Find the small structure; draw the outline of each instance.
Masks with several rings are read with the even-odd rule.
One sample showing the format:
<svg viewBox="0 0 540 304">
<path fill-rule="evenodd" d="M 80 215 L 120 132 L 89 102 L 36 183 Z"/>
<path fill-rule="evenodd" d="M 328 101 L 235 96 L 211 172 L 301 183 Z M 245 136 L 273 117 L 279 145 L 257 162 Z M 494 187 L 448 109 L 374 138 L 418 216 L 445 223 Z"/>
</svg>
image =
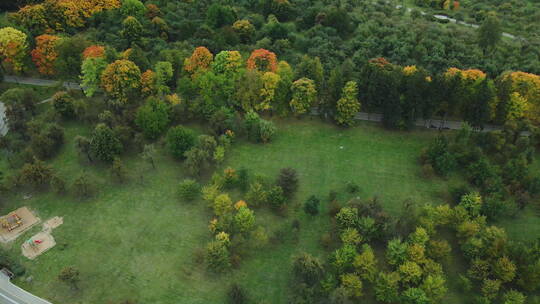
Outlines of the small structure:
<svg viewBox="0 0 540 304">
<path fill-rule="evenodd" d="M 6 229 L 9 231 L 11 231 L 21 226 L 22 226 L 22 220 L 16 213 L 12 213 L 2 219 L 2 228 Z"/>
<path fill-rule="evenodd" d="M 34 259 L 56 245 L 55 239 L 53 237 L 49 232 L 41 231 L 26 241 L 21 245 L 22 253 L 27 258 L 32 260 Z"/>
<path fill-rule="evenodd" d="M 2 228 L 0 228 L 0 242 L 6 243 L 14 240 L 18 237 L 23 233 L 32 227 L 40 222 L 40 219 L 35 216 L 27 207 L 23 207 L 11 212 L 7 215 L 0 218 L 0 223 L 2 224 Z"/>
</svg>

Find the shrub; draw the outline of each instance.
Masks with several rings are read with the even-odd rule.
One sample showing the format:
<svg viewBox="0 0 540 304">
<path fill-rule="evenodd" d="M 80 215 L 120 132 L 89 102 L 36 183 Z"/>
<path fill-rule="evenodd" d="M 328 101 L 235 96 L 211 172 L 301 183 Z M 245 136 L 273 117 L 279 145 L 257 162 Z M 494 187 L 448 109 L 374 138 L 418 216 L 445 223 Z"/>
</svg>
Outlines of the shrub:
<svg viewBox="0 0 540 304">
<path fill-rule="evenodd" d="M 197 198 L 197 197 L 200 193 L 201 189 L 200 184 L 196 181 L 192 179 L 186 179 L 180 183 L 178 190 L 179 197 L 183 200 L 188 201 L 192 201 Z"/>
<path fill-rule="evenodd" d="M 66 118 L 71 118 L 75 116 L 75 114 L 74 99 L 65 91 L 60 91 L 53 95 L 52 100 L 55 111 L 63 117 Z"/>
<path fill-rule="evenodd" d="M 285 201 L 285 197 L 284 197 L 282 188 L 279 186 L 273 186 L 267 193 L 267 201 L 274 210 L 280 210 L 284 207 Z"/>
<path fill-rule="evenodd" d="M 305 213 L 309 214 L 313 216 L 317 215 L 319 212 L 319 206 L 320 200 L 316 197 L 313 195 L 312 194 L 306 201 L 304 205 L 304 209 Z"/>
<path fill-rule="evenodd" d="M 276 184 L 282 188 L 283 189 L 283 193 L 285 196 L 290 198 L 296 191 L 298 187 L 298 179 L 296 170 L 292 168 L 284 168 L 280 170 L 280 171 Z"/>
<path fill-rule="evenodd" d="M 55 175 L 51 177 L 50 184 L 50 185 L 53 191 L 58 194 L 64 194 L 66 190 L 66 185 L 65 181 L 61 178 Z"/>
<path fill-rule="evenodd" d="M 73 191 L 75 195 L 79 198 L 83 199 L 88 198 L 95 194 L 96 188 L 93 182 L 89 177 L 88 175 L 83 173 L 83 174 L 76 179 L 73 184 Z"/>
<path fill-rule="evenodd" d="M 355 182 L 351 181 L 348 181 L 346 185 L 346 190 L 347 192 L 352 194 L 357 193 L 360 189 L 360 188 Z"/>
<path fill-rule="evenodd" d="M 273 122 L 261 119 L 257 113 L 253 111 L 250 111 L 245 115 L 244 126 L 249 140 L 255 142 L 261 142 L 266 143 L 271 141 L 276 132 L 276 128 Z"/>
<path fill-rule="evenodd" d="M 33 163 L 28 163 L 24 165 L 21 171 L 21 177 L 24 182 L 36 188 L 41 187 L 45 185 L 49 185 L 53 174 L 52 168 L 48 166 L 43 162 L 39 160 L 35 159 Z"/>
<path fill-rule="evenodd" d="M 170 129 L 167 134 L 167 146 L 170 151 L 176 158 L 180 159 L 184 158 L 184 153 L 191 149 L 194 146 L 196 137 L 193 131 L 189 129 L 185 128 L 181 126 L 177 126 Z"/>
<path fill-rule="evenodd" d="M 231 304 L 243 304 L 248 303 L 248 299 L 246 291 L 239 285 L 235 283 L 235 284 L 231 285 L 227 294 L 228 303 Z"/>
</svg>

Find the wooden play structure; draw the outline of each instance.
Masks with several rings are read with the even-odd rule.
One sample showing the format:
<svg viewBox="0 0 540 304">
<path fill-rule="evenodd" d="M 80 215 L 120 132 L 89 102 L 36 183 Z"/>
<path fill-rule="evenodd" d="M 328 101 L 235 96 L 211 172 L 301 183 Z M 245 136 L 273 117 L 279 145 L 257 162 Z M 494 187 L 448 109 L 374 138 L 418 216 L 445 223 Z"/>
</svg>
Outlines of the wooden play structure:
<svg viewBox="0 0 540 304">
<path fill-rule="evenodd" d="M 1 220 L 1 223 L 3 228 L 9 230 L 7 231 L 11 231 L 23 225 L 23 221 L 21 217 L 14 212 L 8 215 Z"/>
</svg>

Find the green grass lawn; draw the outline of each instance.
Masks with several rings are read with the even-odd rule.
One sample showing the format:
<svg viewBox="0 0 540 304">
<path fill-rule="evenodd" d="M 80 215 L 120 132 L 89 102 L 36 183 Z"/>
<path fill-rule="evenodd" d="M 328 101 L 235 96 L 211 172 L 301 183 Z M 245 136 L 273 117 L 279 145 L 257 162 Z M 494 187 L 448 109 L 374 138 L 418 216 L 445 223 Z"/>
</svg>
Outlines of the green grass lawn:
<svg viewBox="0 0 540 304">
<path fill-rule="evenodd" d="M 450 186 L 460 182 L 457 177 L 448 181 L 437 178 L 430 180 L 422 178 L 417 160 L 420 150 L 438 134 L 427 130 L 408 132 L 390 132 L 368 123 L 346 130 L 314 120 L 277 120 L 278 132 L 274 142 L 265 145 L 248 143 L 241 141 L 234 143 L 227 160 L 220 170 L 228 166 L 235 168 L 247 167 L 252 175 L 259 173 L 274 179 L 280 168 L 293 167 L 299 172 L 300 187 L 288 217 L 279 217 L 263 209 L 256 210 L 257 222 L 272 232 L 298 218 L 301 224 L 299 238 L 263 250 L 252 252 L 245 256 L 240 267 L 225 275 L 209 275 L 195 259 L 195 253 L 211 239 L 207 224 L 211 217 L 203 202 L 185 203 L 176 198 L 176 186 L 186 175 L 182 164 L 174 160 L 162 149 L 156 161 L 157 170 L 153 170 L 135 155 L 123 159 L 130 173 L 130 181 L 124 184 L 113 183 L 109 171 L 103 166 L 87 166 L 78 157 L 71 140 L 77 135 L 89 135 L 89 129 L 76 125 L 66 125 L 66 143 L 60 153 L 51 163 L 60 175 L 65 177 L 69 184 L 84 171 L 91 175 L 99 186 L 99 194 L 91 200 L 79 201 L 70 195 L 60 196 L 51 193 L 35 194 L 31 199 L 23 200 L 20 192 L 1 208 L 2 213 L 24 205 L 30 206 L 44 220 L 54 216 L 64 216 L 64 224 L 52 232 L 58 245 L 32 262 L 20 256 L 20 244 L 41 228 L 34 228 L 9 246 L 9 252 L 21 262 L 33 278 L 31 282 L 18 279 L 20 286 L 55 303 L 116 303 L 130 298 L 141 303 L 222 303 L 228 286 L 235 281 L 246 287 L 255 299 L 277 304 L 286 302 L 290 279 L 291 258 L 301 250 L 324 258 L 325 252 L 318 244 L 321 234 L 328 231 L 330 222 L 326 214 L 327 200 L 323 199 L 322 214 L 316 217 L 307 217 L 299 207 L 308 196 L 314 194 L 326 199 L 330 190 L 338 190 L 344 203 L 344 185 L 348 180 L 359 184 L 361 199 L 377 196 L 389 213 L 398 214 L 404 200 L 410 199 L 420 203 L 437 204 L 445 201 Z M 80 290 L 73 290 L 56 279 L 63 266 L 76 266 L 81 272 Z M 461 303 L 461 298 L 452 291 L 446 303 Z"/>
</svg>

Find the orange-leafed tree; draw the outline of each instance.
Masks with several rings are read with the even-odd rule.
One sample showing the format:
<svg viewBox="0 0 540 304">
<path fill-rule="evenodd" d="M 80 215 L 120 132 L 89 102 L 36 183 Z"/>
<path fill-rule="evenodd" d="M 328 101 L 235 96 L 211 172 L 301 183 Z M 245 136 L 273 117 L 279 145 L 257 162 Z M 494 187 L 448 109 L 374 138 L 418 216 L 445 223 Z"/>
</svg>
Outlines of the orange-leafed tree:
<svg viewBox="0 0 540 304">
<path fill-rule="evenodd" d="M 104 46 L 96 45 L 92 45 L 88 47 L 83 51 L 83 59 L 94 58 L 103 58 L 105 55 L 105 48 Z"/>
<path fill-rule="evenodd" d="M 146 97 L 155 95 L 157 94 L 156 75 L 152 70 L 148 70 L 141 74 L 141 90 L 142 94 Z"/>
<path fill-rule="evenodd" d="M 277 68 L 277 58 L 276 54 L 272 52 L 265 49 L 258 49 L 254 50 L 247 61 L 247 68 L 249 69 L 256 70 L 264 72 L 276 72 Z"/>
<path fill-rule="evenodd" d="M 210 67 L 213 61 L 213 54 L 205 47 L 200 46 L 196 48 L 190 57 L 185 59 L 184 65 L 184 69 L 194 77 L 198 74 L 202 72 L 207 71 Z"/>
<path fill-rule="evenodd" d="M 27 53 L 27 47 L 28 47 L 26 34 L 18 30 L 11 27 L 7 27 L 0 29 L 0 58 L 6 63 L 10 65 L 15 72 L 21 72 L 24 66 L 23 61 Z"/>
<path fill-rule="evenodd" d="M 36 48 L 33 50 L 31 52 L 32 59 L 36 66 L 40 74 L 45 75 L 51 75 L 55 74 L 54 64 L 58 56 L 58 52 L 56 50 L 56 45 L 60 38 L 53 35 L 44 34 L 36 37 Z"/>
<path fill-rule="evenodd" d="M 122 60 L 117 60 L 106 67 L 101 76 L 101 85 L 108 96 L 112 99 L 121 103 L 125 103 L 138 92 L 139 92 L 141 84 L 141 73 L 139 68 L 136 64 L 129 60 L 121 59 Z"/>
</svg>

